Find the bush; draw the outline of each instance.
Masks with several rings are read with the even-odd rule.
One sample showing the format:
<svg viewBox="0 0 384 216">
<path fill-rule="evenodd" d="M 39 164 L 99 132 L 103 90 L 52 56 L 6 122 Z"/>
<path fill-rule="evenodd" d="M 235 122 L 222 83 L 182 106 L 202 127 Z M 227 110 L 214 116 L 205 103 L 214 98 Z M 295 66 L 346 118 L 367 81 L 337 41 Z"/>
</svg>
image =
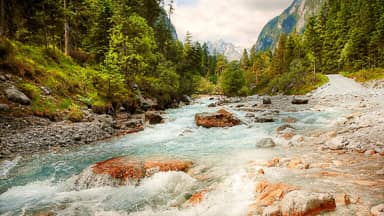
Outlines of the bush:
<svg viewBox="0 0 384 216">
<path fill-rule="evenodd" d="M 196 93 L 201 94 L 217 94 L 221 91 L 219 87 L 211 82 L 207 79 L 203 78 L 201 78 L 199 84 L 197 88 Z"/>
<path fill-rule="evenodd" d="M 22 83 L 19 87 L 23 93 L 27 95 L 30 99 L 34 100 L 38 100 L 40 97 L 41 91 L 39 87 L 33 84 L 29 83 Z"/>
<path fill-rule="evenodd" d="M 33 114 L 40 117 L 47 118 L 53 121 L 57 121 L 60 120 L 60 116 L 57 111 L 58 111 L 57 103 L 54 99 L 50 98 L 45 99 L 41 98 L 39 98 L 39 99 L 32 102 L 32 106 L 31 107 Z"/>
<path fill-rule="evenodd" d="M 72 104 L 69 108 L 69 112 L 67 116 L 67 119 L 73 122 L 78 122 L 82 121 L 83 117 L 83 114 L 79 106 L 75 104 Z"/>
</svg>

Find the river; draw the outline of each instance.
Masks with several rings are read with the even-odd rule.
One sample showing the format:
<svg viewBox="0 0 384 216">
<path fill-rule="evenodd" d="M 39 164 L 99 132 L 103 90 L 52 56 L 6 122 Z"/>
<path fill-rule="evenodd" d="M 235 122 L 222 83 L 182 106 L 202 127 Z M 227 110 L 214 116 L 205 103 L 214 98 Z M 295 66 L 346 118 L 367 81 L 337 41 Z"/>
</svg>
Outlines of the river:
<svg viewBox="0 0 384 216">
<path fill-rule="evenodd" d="M 333 111 L 321 112 L 309 111 L 287 113 L 282 112 L 276 116 L 277 121 L 273 123 L 254 123 L 245 118 L 246 112 L 226 106 L 227 110 L 232 112 L 242 120 L 244 124 L 230 128 L 215 128 L 207 129 L 195 126 L 194 117 L 196 113 L 216 110 L 219 108 L 208 108 L 208 104 L 212 102 L 207 98 L 203 98 L 190 105 L 175 109 L 167 110 L 165 115 L 166 123 L 147 127 L 144 131 L 90 145 L 70 149 L 56 153 L 46 153 L 27 158 L 18 158 L 13 161 L 4 162 L 1 168 L 0 191 L 0 215 L 31 215 L 43 212 L 54 212 L 59 215 L 198 215 L 226 215 L 231 216 L 246 215 L 248 206 L 254 197 L 255 177 L 249 177 L 249 162 L 266 161 L 276 157 L 282 157 L 292 154 L 290 149 L 279 145 L 270 149 L 259 149 L 254 146 L 259 139 L 276 136 L 275 128 L 282 124 L 281 118 L 287 116 L 296 117 L 299 121 L 292 125 L 303 133 L 315 129 L 325 129 L 331 127 L 339 115 L 341 111 Z M 138 186 L 129 185 L 115 188 L 103 186 L 87 189 L 79 189 L 74 186 L 74 179 L 86 168 L 96 162 L 110 158 L 125 155 L 131 156 L 142 159 L 160 156 L 191 160 L 194 162 L 193 173 L 174 172 L 158 173 L 141 181 Z M 191 194 L 206 189 L 210 190 L 209 196 L 201 204 L 194 206 L 185 206 L 184 202 Z M 295 182 L 302 184 L 304 180 L 294 174 L 275 170 L 267 174 L 272 179 Z M 314 183 L 313 187 L 322 186 Z"/>
</svg>

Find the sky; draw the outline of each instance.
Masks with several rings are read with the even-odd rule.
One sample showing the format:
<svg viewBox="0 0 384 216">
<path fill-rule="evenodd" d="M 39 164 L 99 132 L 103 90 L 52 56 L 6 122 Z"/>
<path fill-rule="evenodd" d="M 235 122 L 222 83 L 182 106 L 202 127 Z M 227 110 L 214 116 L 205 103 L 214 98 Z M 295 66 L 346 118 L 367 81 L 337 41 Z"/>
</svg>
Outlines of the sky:
<svg viewBox="0 0 384 216">
<path fill-rule="evenodd" d="M 215 41 L 221 39 L 234 44 L 243 48 L 250 48 L 256 42 L 257 38 L 263 27 L 269 20 L 278 15 L 291 4 L 292 0 L 175 0 L 175 10 L 172 16 L 172 22 L 175 26 L 179 39 L 183 40 L 187 31 L 191 32 L 193 40 L 204 41 Z"/>
</svg>

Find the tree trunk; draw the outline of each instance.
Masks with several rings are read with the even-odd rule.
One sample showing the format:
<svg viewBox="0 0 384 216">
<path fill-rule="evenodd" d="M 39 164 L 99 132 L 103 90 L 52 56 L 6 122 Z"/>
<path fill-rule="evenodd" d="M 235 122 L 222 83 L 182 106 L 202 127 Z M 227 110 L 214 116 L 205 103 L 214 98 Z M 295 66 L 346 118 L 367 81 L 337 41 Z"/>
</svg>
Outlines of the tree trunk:
<svg viewBox="0 0 384 216">
<path fill-rule="evenodd" d="M 67 13 L 67 6 L 68 2 L 67 1 L 69 0 L 64 0 L 64 7 L 65 15 L 64 32 L 64 53 L 67 55 L 69 55 L 69 27 Z"/>
<path fill-rule="evenodd" d="M 4 36 L 5 34 L 5 4 L 4 0 L 1 0 L 1 11 L 0 26 L 0 36 Z"/>
</svg>

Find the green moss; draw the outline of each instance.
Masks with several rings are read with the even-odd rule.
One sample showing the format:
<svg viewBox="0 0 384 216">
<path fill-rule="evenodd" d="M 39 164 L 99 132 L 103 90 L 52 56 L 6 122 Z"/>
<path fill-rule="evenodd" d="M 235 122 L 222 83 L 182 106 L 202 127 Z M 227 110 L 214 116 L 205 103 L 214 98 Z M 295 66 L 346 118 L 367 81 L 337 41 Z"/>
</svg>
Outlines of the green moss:
<svg viewBox="0 0 384 216">
<path fill-rule="evenodd" d="M 371 69 L 365 69 L 355 72 L 340 72 L 341 75 L 354 79 L 359 82 L 363 82 L 362 83 L 372 80 L 384 79 L 384 68 L 375 68 Z"/>
</svg>

